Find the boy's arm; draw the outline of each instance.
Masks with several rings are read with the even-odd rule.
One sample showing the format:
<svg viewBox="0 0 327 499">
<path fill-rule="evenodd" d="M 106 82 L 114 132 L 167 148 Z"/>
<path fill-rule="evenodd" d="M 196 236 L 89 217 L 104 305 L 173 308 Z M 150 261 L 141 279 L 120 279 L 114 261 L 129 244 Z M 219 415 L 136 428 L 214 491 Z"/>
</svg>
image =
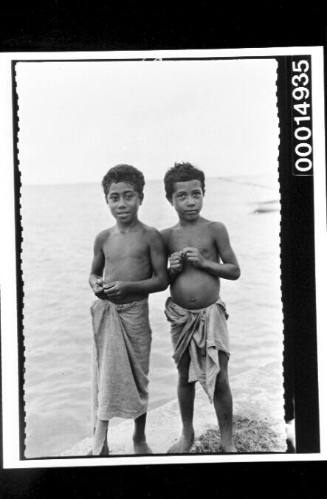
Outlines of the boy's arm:
<svg viewBox="0 0 327 499">
<path fill-rule="evenodd" d="M 150 278 L 138 281 L 117 281 L 108 284 L 111 286 L 105 290 L 108 297 L 113 296 L 120 296 L 128 293 L 132 294 L 136 293 L 146 294 L 161 291 L 167 288 L 168 284 L 167 265 L 167 260 L 165 252 L 164 245 L 161 235 L 157 230 L 153 229 L 147 233 L 150 257 L 153 273 Z"/>
<path fill-rule="evenodd" d="M 240 276 L 240 268 L 236 257 L 231 245 L 226 227 L 221 223 L 216 222 L 212 224 L 212 231 L 219 254 L 223 263 L 215 262 L 204 258 L 196 248 L 185 248 L 184 250 L 187 255 L 187 260 L 191 262 L 196 266 L 206 271 L 215 276 L 231 280 L 237 280 Z"/>
<path fill-rule="evenodd" d="M 93 291 L 97 296 L 102 297 L 103 288 L 102 284 L 103 280 L 103 271 L 105 263 L 105 259 L 104 254 L 102 248 L 103 239 L 103 235 L 101 232 L 96 238 L 94 243 L 93 254 L 93 258 L 91 266 L 91 272 L 89 278 L 89 283 Z"/>
<path fill-rule="evenodd" d="M 181 251 L 174 252 L 169 257 L 169 243 L 170 229 L 166 229 L 160 232 L 163 240 L 166 258 L 170 262 L 167 270 L 169 282 L 171 285 L 173 282 L 183 269 L 183 264 L 181 256 Z"/>
<path fill-rule="evenodd" d="M 181 273 L 183 269 L 183 264 L 182 253 L 181 251 L 177 251 L 173 253 L 172 253 L 169 258 L 169 264 L 168 271 L 169 283 L 172 284 L 175 280 L 177 276 Z"/>
<path fill-rule="evenodd" d="M 149 292 L 161 291 L 167 288 L 168 284 L 167 263 L 167 258 L 163 238 L 157 230 L 150 230 L 149 233 L 149 247 L 151 263 L 153 271 L 153 274 L 150 280 L 152 282 L 148 284 L 151 288 Z"/>
</svg>

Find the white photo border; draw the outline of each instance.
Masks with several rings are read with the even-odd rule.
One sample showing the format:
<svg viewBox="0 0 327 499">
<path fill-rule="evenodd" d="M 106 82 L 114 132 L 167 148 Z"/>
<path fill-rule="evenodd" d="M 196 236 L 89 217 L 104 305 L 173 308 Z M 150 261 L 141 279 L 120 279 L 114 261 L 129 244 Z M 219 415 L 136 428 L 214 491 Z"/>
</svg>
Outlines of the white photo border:
<svg viewBox="0 0 327 499">
<path fill-rule="evenodd" d="M 5 167 L 2 174 L 1 213 L 6 240 L 1 249 L 1 348 L 3 464 L 4 468 L 22 468 L 76 466 L 163 464 L 236 462 L 325 460 L 327 455 L 327 435 L 324 423 L 327 413 L 327 399 L 324 388 L 327 342 L 324 332 L 327 323 L 324 299 L 326 291 L 326 228 L 325 155 L 323 54 L 322 47 L 287 47 L 279 48 L 252 49 L 122 52 L 97 52 L 21 53 L 1 54 L 0 59 L 2 77 L 0 90 L 1 106 L 4 111 L 1 121 L 1 152 L 2 162 Z M 57 458 L 27 459 L 22 457 L 24 430 L 22 423 L 24 419 L 22 395 L 23 393 L 21 359 L 23 355 L 22 340 L 18 341 L 21 324 L 21 311 L 18 305 L 23 298 L 16 267 L 20 260 L 17 250 L 20 246 L 20 235 L 17 225 L 19 221 L 19 196 L 17 196 L 17 184 L 19 180 L 17 160 L 17 142 L 15 134 L 17 129 L 14 89 L 14 66 L 17 61 L 69 60 L 74 61 L 102 60 L 175 59 L 280 58 L 306 56 L 311 58 L 312 82 L 312 109 L 313 155 L 314 173 L 312 178 L 314 185 L 314 234 L 315 262 L 311 262 L 315 271 L 316 296 L 317 342 L 319 393 L 319 414 L 320 452 L 288 454 L 186 455 L 179 456 L 157 455 L 152 456 L 95 458 L 75 458 L 63 457 Z M 310 177 L 305 176 L 298 179 L 304 182 L 309 181 Z M 13 172 L 18 176 L 14 179 Z M 280 114 L 280 120 L 285 119 Z"/>
</svg>

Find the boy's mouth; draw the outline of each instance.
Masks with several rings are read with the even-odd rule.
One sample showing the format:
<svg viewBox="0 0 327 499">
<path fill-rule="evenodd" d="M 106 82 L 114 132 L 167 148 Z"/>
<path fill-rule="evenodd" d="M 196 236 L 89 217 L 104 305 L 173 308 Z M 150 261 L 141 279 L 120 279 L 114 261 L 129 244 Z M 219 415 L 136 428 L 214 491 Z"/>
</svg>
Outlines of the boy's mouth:
<svg viewBox="0 0 327 499">
<path fill-rule="evenodd" d="M 117 219 L 126 220 L 124 219 L 130 218 L 130 214 L 127 212 L 122 212 L 120 213 L 116 213 L 116 214 Z"/>
</svg>

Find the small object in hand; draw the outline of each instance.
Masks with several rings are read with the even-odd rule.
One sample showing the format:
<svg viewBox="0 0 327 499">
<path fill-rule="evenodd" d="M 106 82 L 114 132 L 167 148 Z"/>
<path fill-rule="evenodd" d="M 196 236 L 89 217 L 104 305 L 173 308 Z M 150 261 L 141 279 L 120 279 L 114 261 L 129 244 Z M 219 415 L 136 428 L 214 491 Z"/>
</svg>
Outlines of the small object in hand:
<svg viewBox="0 0 327 499">
<path fill-rule="evenodd" d="M 115 288 L 115 284 L 113 283 L 107 283 L 106 286 L 107 289 L 109 289 L 113 290 Z"/>
<path fill-rule="evenodd" d="M 181 263 L 183 263 L 187 261 L 187 252 L 181 251 L 180 254 L 181 259 Z"/>
<path fill-rule="evenodd" d="M 102 279 L 98 279 L 95 281 L 95 285 L 97 289 L 98 288 L 103 289 L 103 283 Z"/>
</svg>

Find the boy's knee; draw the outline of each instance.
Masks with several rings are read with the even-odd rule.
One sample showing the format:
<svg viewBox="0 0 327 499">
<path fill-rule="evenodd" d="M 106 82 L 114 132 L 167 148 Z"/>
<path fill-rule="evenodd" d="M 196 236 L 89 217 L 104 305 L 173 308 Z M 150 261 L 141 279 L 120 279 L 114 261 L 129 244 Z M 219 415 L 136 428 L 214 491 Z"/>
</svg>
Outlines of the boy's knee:
<svg viewBox="0 0 327 499">
<path fill-rule="evenodd" d="M 227 374 L 229 359 L 229 353 L 228 355 L 225 351 L 219 350 L 218 354 L 220 367 L 220 372 L 226 372 Z"/>
<path fill-rule="evenodd" d="M 189 370 L 190 360 L 189 355 L 186 351 L 180 360 L 180 361 L 178 365 L 178 375 L 179 385 L 184 386 L 188 384 L 188 380 Z"/>
<path fill-rule="evenodd" d="M 219 392 L 221 393 L 226 391 L 229 390 L 229 383 L 228 376 L 226 371 L 220 371 L 216 379 L 215 391 L 216 393 Z"/>
<path fill-rule="evenodd" d="M 179 368 L 178 375 L 178 382 L 180 386 L 186 386 L 190 384 L 188 380 L 188 370 L 180 369 Z"/>
</svg>

